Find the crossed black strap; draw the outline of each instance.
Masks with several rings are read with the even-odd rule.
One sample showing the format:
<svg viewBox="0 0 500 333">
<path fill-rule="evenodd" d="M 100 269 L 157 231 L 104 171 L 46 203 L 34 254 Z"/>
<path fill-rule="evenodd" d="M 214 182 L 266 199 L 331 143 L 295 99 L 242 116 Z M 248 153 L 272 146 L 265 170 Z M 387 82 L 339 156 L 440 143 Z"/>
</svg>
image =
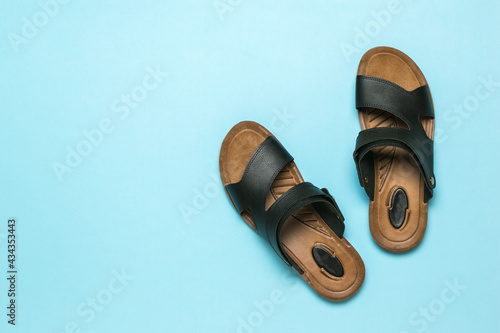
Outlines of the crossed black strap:
<svg viewBox="0 0 500 333">
<path fill-rule="evenodd" d="M 354 158 L 357 168 L 359 180 L 371 200 L 374 200 L 375 174 L 372 149 L 384 146 L 390 146 L 402 148 L 410 154 L 417 164 L 425 180 L 424 203 L 432 198 L 436 183 L 433 171 L 433 142 L 427 135 L 421 123 L 421 117 L 429 117 L 434 118 L 434 112 L 428 86 L 422 86 L 412 91 L 408 91 L 394 83 L 377 77 L 358 75 L 356 83 L 356 108 L 375 108 L 388 112 L 404 121 L 409 129 L 390 127 L 381 127 L 369 129 L 359 132 L 354 153 Z"/>
<path fill-rule="evenodd" d="M 297 267 L 291 258 L 283 251 L 281 243 L 281 231 L 285 221 L 302 207 L 312 204 L 326 223 L 338 237 L 342 238 L 344 230 L 344 219 L 334 199 L 326 189 L 320 189 L 308 182 L 301 183 L 291 188 L 277 199 L 266 212 L 265 207 L 266 198 L 277 175 L 293 158 L 275 137 L 269 136 L 256 150 L 248 162 L 242 178 L 239 182 L 225 186 L 239 214 L 248 209 L 251 215 L 258 233 L 269 242 L 277 254 L 289 265 Z"/>
</svg>

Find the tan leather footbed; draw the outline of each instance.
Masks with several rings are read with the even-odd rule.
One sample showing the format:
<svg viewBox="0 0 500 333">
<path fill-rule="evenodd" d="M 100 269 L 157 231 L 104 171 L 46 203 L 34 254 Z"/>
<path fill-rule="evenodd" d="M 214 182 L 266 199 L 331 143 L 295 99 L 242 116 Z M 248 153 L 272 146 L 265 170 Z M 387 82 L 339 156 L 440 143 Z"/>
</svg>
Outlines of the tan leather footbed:
<svg viewBox="0 0 500 333">
<path fill-rule="evenodd" d="M 295 213 L 284 223 L 281 235 L 282 246 L 284 250 L 300 267 L 304 272 L 302 276 L 307 283 L 321 295 L 331 300 L 342 300 L 354 294 L 360 287 L 364 279 L 365 272 L 364 265 L 358 253 L 345 238 L 340 239 L 325 223 L 310 204 Z M 244 121 L 234 126 L 227 135 L 222 144 L 220 155 L 220 174 L 224 186 L 240 181 L 249 160 L 257 148 L 271 133 L 262 126 L 254 122 Z M 272 184 L 271 189 L 267 196 L 266 205 L 266 210 L 284 193 L 295 185 L 304 181 L 295 163 L 291 162 L 283 168 Z M 317 265 L 312 255 L 312 248 L 319 245 L 326 249 L 340 260 L 344 270 L 344 274 L 341 278 L 333 276 Z M 255 230 L 254 222 L 249 212 L 245 211 L 242 216 L 245 222 Z M 270 252 L 280 261 L 270 246 Z"/>
<path fill-rule="evenodd" d="M 369 222 L 371 234 L 376 242 L 385 249 L 392 251 L 404 251 L 412 248 L 419 244 L 425 233 L 427 222 L 427 203 L 424 203 L 424 180 L 415 162 L 404 149 L 387 146 L 373 149 L 375 165 L 375 183 L 374 200 L 369 203 Z M 357 74 L 377 77 L 391 81 L 409 91 L 427 84 L 425 77 L 417 66 L 407 55 L 396 49 L 385 47 L 380 47 L 369 50 L 361 59 Z M 407 128 L 406 124 L 400 119 L 391 114 L 378 109 L 366 108 L 358 112 L 362 130 L 379 127 L 394 127 Z M 402 188 L 406 193 L 409 205 L 404 224 L 399 228 L 393 227 L 389 219 L 390 198 L 397 188 Z M 422 124 L 429 138 L 433 139 L 434 127 L 434 118 L 421 118 Z"/>
</svg>

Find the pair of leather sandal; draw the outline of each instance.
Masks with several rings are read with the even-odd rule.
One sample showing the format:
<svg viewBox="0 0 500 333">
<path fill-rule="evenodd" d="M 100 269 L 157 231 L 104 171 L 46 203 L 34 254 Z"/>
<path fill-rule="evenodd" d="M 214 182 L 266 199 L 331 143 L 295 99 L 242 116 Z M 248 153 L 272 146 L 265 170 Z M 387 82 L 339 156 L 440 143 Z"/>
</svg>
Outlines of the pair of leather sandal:
<svg viewBox="0 0 500 333">
<path fill-rule="evenodd" d="M 369 197 L 369 223 L 372 236 L 381 247 L 391 251 L 404 251 L 415 247 L 423 238 L 427 222 L 427 205 L 436 183 L 433 171 L 433 147 L 434 113 L 430 92 L 423 74 L 414 62 L 403 52 L 387 47 L 378 47 L 369 51 L 362 57 L 358 70 L 356 82 L 356 104 L 362 129 L 357 139 L 354 157 L 360 182 Z M 287 264 L 295 268 L 308 284 L 321 295 L 332 300 L 346 299 L 358 291 L 365 277 L 365 267 L 360 255 L 343 236 L 345 227 L 344 218 L 333 196 L 324 188 L 319 188 L 304 180 L 290 154 L 276 138 L 264 127 L 254 122 L 246 121 L 237 124 L 229 131 L 222 144 L 219 163 L 222 182 L 231 202 L 244 221 L 271 245 L 276 254 Z"/>
</svg>

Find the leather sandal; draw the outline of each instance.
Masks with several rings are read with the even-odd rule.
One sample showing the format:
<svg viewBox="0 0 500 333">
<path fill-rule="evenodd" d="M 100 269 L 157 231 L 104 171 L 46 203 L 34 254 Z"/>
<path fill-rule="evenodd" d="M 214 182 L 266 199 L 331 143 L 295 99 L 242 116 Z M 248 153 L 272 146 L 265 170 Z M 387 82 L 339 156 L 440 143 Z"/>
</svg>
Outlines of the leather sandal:
<svg viewBox="0 0 500 333">
<path fill-rule="evenodd" d="M 418 66 L 403 52 L 389 47 L 377 47 L 366 52 L 360 62 L 357 74 L 356 87 L 356 105 L 362 129 L 357 139 L 354 156 L 360 183 L 369 197 L 369 223 L 372 236 L 381 247 L 391 251 L 404 251 L 415 247 L 422 239 L 426 230 L 428 210 L 428 202 L 432 197 L 436 182 L 433 170 L 434 110 L 430 91 L 425 78 Z"/>
<path fill-rule="evenodd" d="M 364 264 L 357 252 L 343 236 L 345 226 L 343 217 L 334 199 L 326 189 L 322 189 L 304 181 L 292 157 L 277 139 L 264 127 L 254 122 L 244 121 L 236 125 L 229 131 L 222 144 L 219 161 L 221 179 L 227 194 L 234 207 L 246 223 L 266 241 L 286 264 L 295 268 L 309 285 L 319 294 L 331 300 L 341 300 L 350 297 L 360 288 L 365 276 Z"/>
</svg>

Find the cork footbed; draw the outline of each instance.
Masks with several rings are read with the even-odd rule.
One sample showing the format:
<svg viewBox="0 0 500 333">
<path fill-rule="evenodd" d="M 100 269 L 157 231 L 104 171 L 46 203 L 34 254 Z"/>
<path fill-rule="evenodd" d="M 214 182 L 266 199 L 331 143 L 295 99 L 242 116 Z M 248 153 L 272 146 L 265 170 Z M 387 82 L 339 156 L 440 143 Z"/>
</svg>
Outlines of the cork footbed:
<svg viewBox="0 0 500 333">
<path fill-rule="evenodd" d="M 404 251 L 412 248 L 419 244 L 423 237 L 426 229 L 428 204 L 424 202 L 424 179 L 414 161 L 406 151 L 400 148 L 387 146 L 373 149 L 375 165 L 375 183 L 374 200 L 369 203 L 369 223 L 372 236 L 381 247 L 391 251 Z M 407 55 L 400 51 L 389 47 L 377 47 L 366 52 L 360 62 L 357 74 L 378 77 L 392 82 L 410 91 L 427 84 L 425 77 L 417 66 Z M 362 130 L 378 127 L 396 127 L 407 128 L 406 124 L 400 119 L 391 114 L 378 109 L 366 108 L 358 112 L 361 124 Z M 389 209 L 392 192 L 401 187 L 408 197 L 408 210 L 404 224 L 398 229 L 392 226 L 389 219 Z M 422 124 L 429 138 L 433 139 L 434 127 L 434 118 L 421 118 Z"/>
<path fill-rule="evenodd" d="M 283 249 L 300 267 L 304 271 L 301 275 L 308 284 L 321 295 L 332 300 L 341 300 L 352 296 L 360 287 L 364 279 L 365 271 L 363 262 L 357 252 L 345 238 L 340 239 L 325 223 L 312 206 L 308 205 L 295 213 L 284 224 L 281 235 Z M 249 160 L 259 145 L 272 134 L 262 126 L 254 122 L 246 121 L 239 123 L 232 128 L 223 141 L 220 154 L 220 174 L 224 186 L 240 181 Z M 295 185 L 304 181 L 295 163 L 291 162 L 283 168 L 274 181 L 268 194 L 266 202 L 266 210 L 283 194 Z M 317 265 L 312 255 L 312 249 L 316 246 L 321 246 L 326 249 L 340 261 L 344 270 L 344 274 L 341 278 L 333 276 Z M 246 223 L 256 231 L 250 212 L 244 211 L 241 216 Z"/>
</svg>

